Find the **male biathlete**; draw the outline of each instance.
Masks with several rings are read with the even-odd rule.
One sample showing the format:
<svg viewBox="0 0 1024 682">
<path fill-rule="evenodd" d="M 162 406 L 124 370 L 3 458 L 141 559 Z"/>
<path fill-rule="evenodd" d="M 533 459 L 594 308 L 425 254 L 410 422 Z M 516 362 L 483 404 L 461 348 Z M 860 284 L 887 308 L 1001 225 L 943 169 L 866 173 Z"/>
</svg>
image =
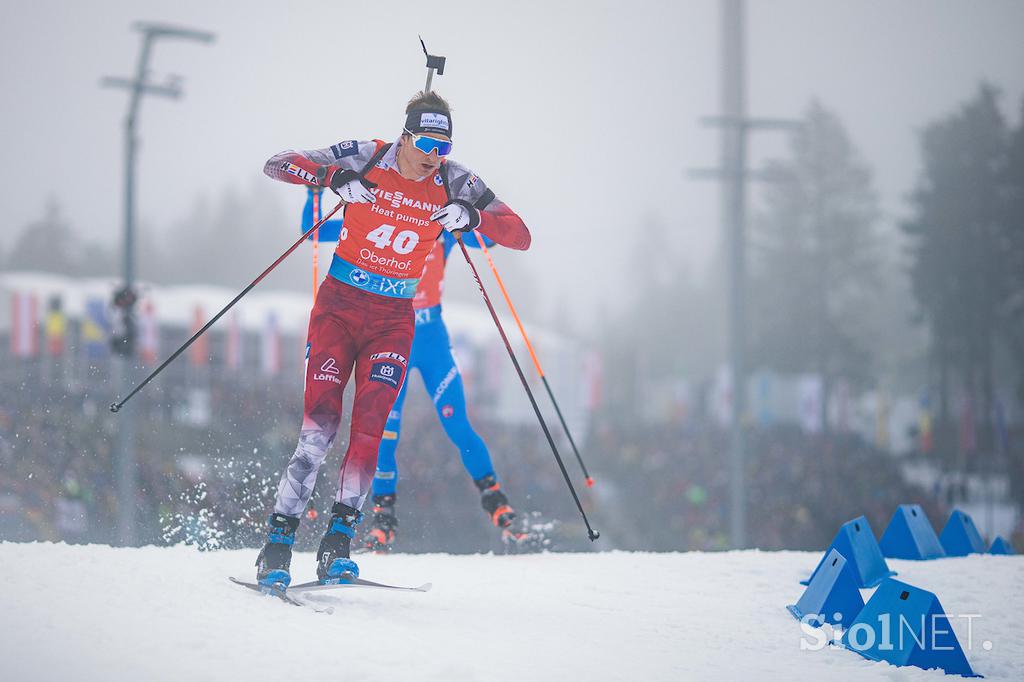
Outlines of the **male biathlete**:
<svg viewBox="0 0 1024 682">
<path fill-rule="evenodd" d="M 329 272 L 319 290 L 311 315 L 308 329 L 303 421 L 295 450 L 280 481 L 265 544 L 257 559 L 257 581 L 266 586 L 289 585 L 291 552 L 300 518 L 308 504 L 319 468 L 339 429 L 344 388 L 354 369 L 356 383 L 349 445 L 341 463 L 338 488 L 328 526 L 317 553 L 317 578 L 324 583 L 344 582 L 358 575 L 358 566 L 350 558 L 350 545 L 362 516 L 360 510 L 370 489 L 382 434 L 407 372 L 414 329 L 413 300 L 427 256 L 441 234 L 477 230 L 497 243 L 520 251 L 529 248 L 530 234 L 523 221 L 470 170 L 446 158 L 452 149 L 452 120 L 449 105 L 436 93 L 420 93 L 407 104 L 403 130 L 396 142 L 348 140 L 321 150 L 277 153 L 263 168 L 270 177 L 290 183 L 332 188 L 345 203 L 344 224 Z"/>
<path fill-rule="evenodd" d="M 445 432 L 460 453 L 463 465 L 481 494 L 481 504 L 492 522 L 502 533 L 503 540 L 513 549 L 523 550 L 532 538 L 527 529 L 513 527 L 516 515 L 499 483 L 485 442 L 473 429 L 468 418 L 462 378 L 452 353 L 449 334 L 442 316 L 441 300 L 447 259 L 456 239 L 447 231 L 429 253 L 413 301 L 415 316 L 415 332 L 405 380 L 387 420 L 377 459 L 377 467 L 372 486 L 373 513 L 371 526 L 360 544 L 366 549 L 379 552 L 390 551 L 395 540 L 398 523 L 396 508 L 398 473 L 396 455 L 401 429 L 402 410 L 411 371 L 418 370 Z M 320 228 L 319 239 L 327 242 L 339 240 L 344 224 L 343 220 L 328 220 Z M 313 197 L 318 190 L 311 187 L 303 213 L 302 231 L 306 232 L 314 224 Z M 480 248 L 476 233 L 469 233 L 462 238 L 467 247 Z M 494 246 L 493 240 L 484 238 L 486 246 Z"/>
</svg>

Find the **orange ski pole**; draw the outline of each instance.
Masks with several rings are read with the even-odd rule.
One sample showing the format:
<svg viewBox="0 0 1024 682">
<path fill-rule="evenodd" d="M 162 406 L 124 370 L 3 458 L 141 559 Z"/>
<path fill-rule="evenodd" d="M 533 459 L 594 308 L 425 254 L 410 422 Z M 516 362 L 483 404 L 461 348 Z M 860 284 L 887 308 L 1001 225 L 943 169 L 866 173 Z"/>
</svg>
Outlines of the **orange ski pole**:
<svg viewBox="0 0 1024 682">
<path fill-rule="evenodd" d="M 490 267 L 496 279 L 500 289 L 517 325 L 538 373 L 554 406 L 559 419 L 581 468 L 588 488 L 593 488 L 594 480 L 589 474 L 564 418 L 559 406 L 527 334 L 487 248 L 484 238 L 480 235 L 476 235 Z"/>
<path fill-rule="evenodd" d="M 312 236 L 312 273 L 313 279 L 312 288 L 314 301 L 315 301 L 318 289 L 318 261 L 319 239 L 319 227 L 314 229 Z M 318 223 L 320 218 L 320 196 L 321 192 L 314 190 L 312 199 L 313 203 L 312 208 L 312 219 L 314 223 Z"/>
<path fill-rule="evenodd" d="M 519 363 L 499 319 L 460 234 L 456 233 L 455 237 L 470 268 L 475 281 L 512 361 L 520 380 L 551 449 L 560 470 L 586 526 L 590 540 L 595 541 L 600 537 L 600 533 L 592 527 L 586 514 L 556 446 Z"/>
</svg>

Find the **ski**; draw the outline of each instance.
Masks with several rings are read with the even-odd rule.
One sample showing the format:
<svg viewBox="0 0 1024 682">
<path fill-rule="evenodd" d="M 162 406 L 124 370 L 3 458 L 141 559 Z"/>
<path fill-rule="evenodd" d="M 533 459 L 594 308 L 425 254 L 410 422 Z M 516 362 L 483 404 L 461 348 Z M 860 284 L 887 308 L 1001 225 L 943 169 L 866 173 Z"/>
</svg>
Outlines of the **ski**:
<svg viewBox="0 0 1024 682">
<path fill-rule="evenodd" d="M 323 613 L 332 614 L 335 607 L 321 607 L 306 603 L 292 597 L 287 593 L 286 589 L 275 587 L 269 588 L 258 584 L 240 580 L 236 578 L 229 576 L 229 580 L 236 584 L 247 588 L 261 594 L 273 596 L 288 604 L 295 606 L 309 608 L 318 613 Z"/>
<path fill-rule="evenodd" d="M 288 592 L 301 592 L 312 591 L 336 588 L 351 588 L 362 587 L 402 591 L 423 592 L 428 592 L 432 587 L 432 583 L 426 583 L 416 587 L 398 586 L 380 583 L 360 578 L 353 578 L 350 582 L 331 584 L 322 584 L 317 581 L 313 581 L 294 585 L 288 588 Z"/>
</svg>

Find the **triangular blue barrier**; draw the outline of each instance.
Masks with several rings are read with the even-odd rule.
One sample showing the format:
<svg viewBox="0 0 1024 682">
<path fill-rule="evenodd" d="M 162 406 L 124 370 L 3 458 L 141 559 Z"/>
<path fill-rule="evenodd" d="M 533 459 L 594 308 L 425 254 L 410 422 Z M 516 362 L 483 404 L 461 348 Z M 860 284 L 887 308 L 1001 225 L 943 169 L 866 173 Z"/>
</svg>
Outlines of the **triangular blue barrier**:
<svg viewBox="0 0 1024 682">
<path fill-rule="evenodd" d="M 947 556 L 965 556 L 972 553 L 985 553 L 985 546 L 971 516 L 960 510 L 954 510 L 941 534 L 940 539 Z"/>
<path fill-rule="evenodd" d="M 989 554 L 1000 555 L 1014 555 L 1015 553 L 1014 549 L 1010 542 L 1006 540 L 1001 536 L 996 536 L 988 552 Z"/>
<path fill-rule="evenodd" d="M 798 620 L 806 619 L 811 626 L 819 627 L 825 623 L 842 625 L 843 629 L 848 629 L 864 606 L 864 602 L 857 585 L 857 580 L 846 560 L 837 550 L 833 549 L 827 554 L 823 565 L 796 604 L 786 607 Z"/>
<path fill-rule="evenodd" d="M 830 550 L 836 549 L 849 563 L 858 582 L 858 587 L 863 588 L 874 587 L 885 578 L 897 574 L 889 570 L 880 548 L 866 517 L 862 516 L 843 524 L 822 559 L 809 579 L 801 584 L 809 585 L 826 561 Z"/>
<path fill-rule="evenodd" d="M 895 512 L 879 542 L 883 555 L 888 558 L 916 560 L 924 560 L 944 557 L 946 554 L 932 526 L 920 505 L 900 505 Z"/>
<path fill-rule="evenodd" d="M 850 627 L 842 636 L 841 645 L 871 660 L 885 661 L 898 666 L 913 666 L 925 669 L 940 668 L 948 674 L 976 677 L 936 596 L 932 593 L 893 579 L 888 579 L 881 584 Z"/>
</svg>

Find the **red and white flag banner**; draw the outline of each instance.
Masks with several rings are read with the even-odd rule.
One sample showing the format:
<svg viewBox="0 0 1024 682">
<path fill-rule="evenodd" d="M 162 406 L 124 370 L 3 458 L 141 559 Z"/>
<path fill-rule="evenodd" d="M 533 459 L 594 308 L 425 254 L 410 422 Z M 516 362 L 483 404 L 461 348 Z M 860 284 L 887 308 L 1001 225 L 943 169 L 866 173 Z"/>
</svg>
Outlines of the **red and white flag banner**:
<svg viewBox="0 0 1024 682">
<path fill-rule="evenodd" d="M 11 351 L 14 356 L 22 358 L 28 358 L 35 357 L 39 350 L 39 334 L 37 297 L 33 294 L 26 292 L 13 292 L 12 297 L 12 318 L 10 344 Z"/>
<path fill-rule="evenodd" d="M 237 312 L 231 315 L 229 320 L 226 341 L 226 363 L 228 368 L 234 371 L 240 369 L 242 361 L 242 337 L 239 316 Z"/>
<path fill-rule="evenodd" d="M 189 348 L 189 354 L 190 364 L 195 367 L 207 366 L 209 362 L 209 350 L 208 337 L 204 334 L 198 338 Z M 193 335 L 199 331 L 206 323 L 204 311 L 201 305 L 197 305 L 194 309 L 192 331 Z"/>
<path fill-rule="evenodd" d="M 274 313 L 270 312 L 267 317 L 262 336 L 261 359 L 261 368 L 264 375 L 269 376 L 276 376 L 280 370 L 281 360 L 280 339 L 276 317 Z"/>
<path fill-rule="evenodd" d="M 159 351 L 159 328 L 153 303 L 150 299 L 143 304 L 139 318 L 139 334 L 140 338 L 139 351 L 142 362 L 148 365 L 155 364 Z"/>
</svg>

